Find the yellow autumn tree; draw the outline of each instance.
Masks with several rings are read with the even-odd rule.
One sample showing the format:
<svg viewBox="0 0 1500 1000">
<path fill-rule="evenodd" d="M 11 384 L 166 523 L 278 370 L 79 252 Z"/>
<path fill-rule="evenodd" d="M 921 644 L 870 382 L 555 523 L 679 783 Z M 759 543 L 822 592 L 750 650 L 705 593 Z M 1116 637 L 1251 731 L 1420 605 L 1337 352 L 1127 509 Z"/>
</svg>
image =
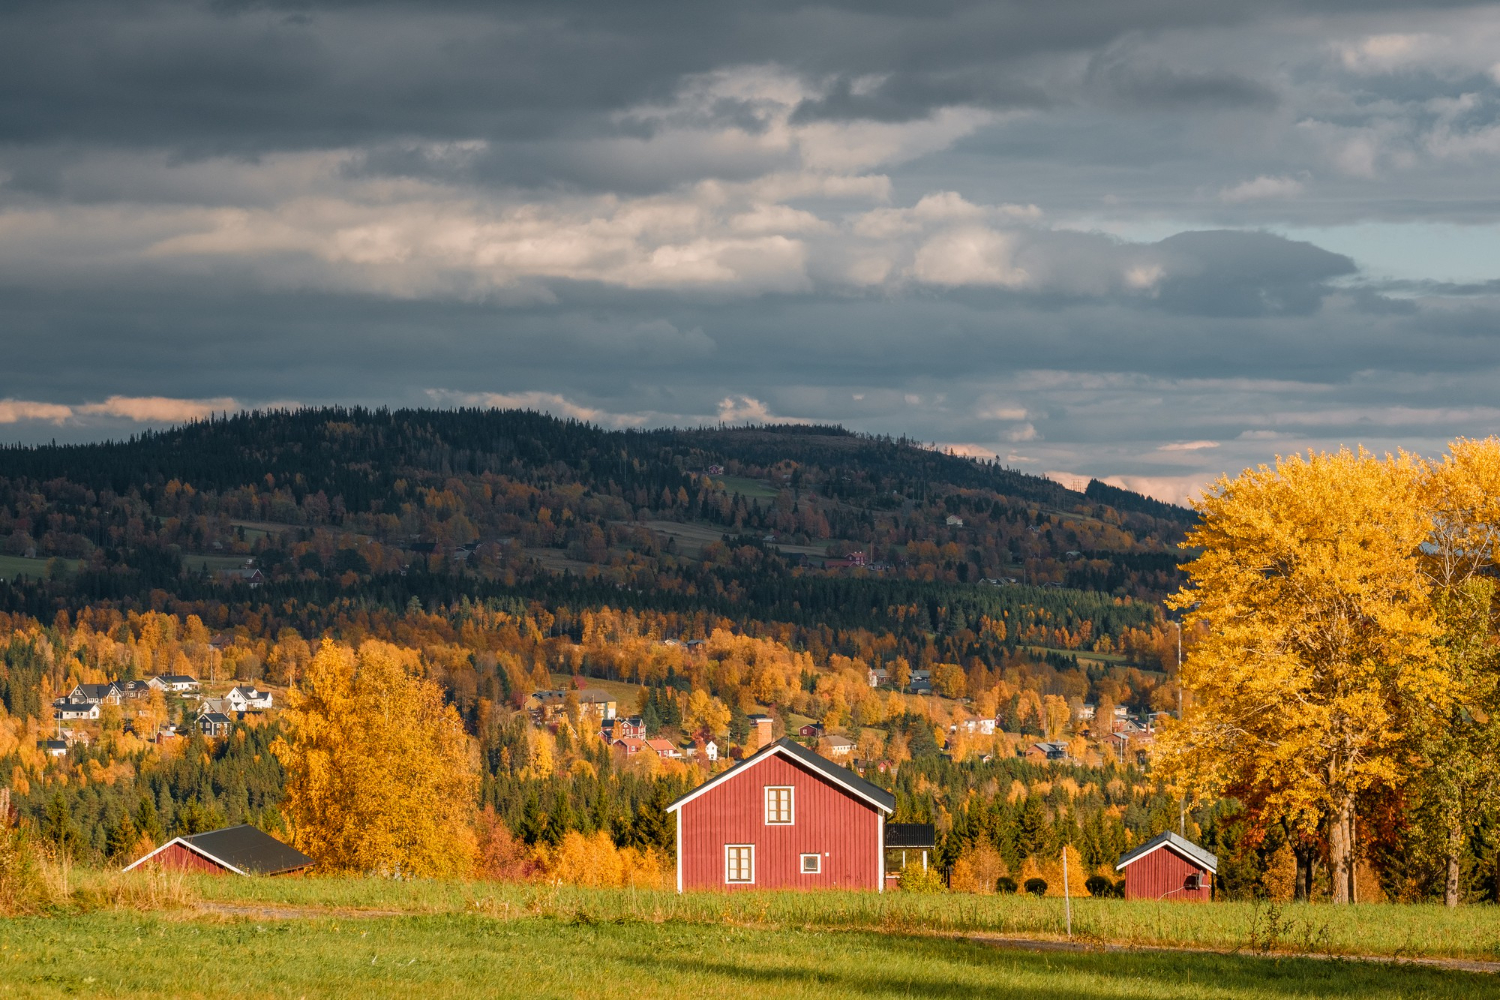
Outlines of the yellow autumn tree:
<svg viewBox="0 0 1500 1000">
<path fill-rule="evenodd" d="M 1187 568 L 1190 583 L 1169 602 L 1206 629 L 1183 668 L 1182 683 L 1191 696 L 1185 719 L 1158 740 L 1159 761 L 1178 785 L 1218 785 L 1308 834 L 1323 828 L 1328 836 L 1333 901 L 1349 902 L 1353 886 L 1353 841 L 1357 796 L 1376 782 L 1395 782 L 1403 766 L 1403 729 L 1414 717 L 1447 699 L 1448 683 L 1433 646 L 1438 633 L 1418 555 L 1430 531 L 1415 468 L 1405 456 L 1379 459 L 1361 450 L 1289 458 L 1218 481 L 1196 505 L 1202 520 L 1182 545 L 1203 551 Z"/>
<path fill-rule="evenodd" d="M 284 810 L 292 826 L 294 844 L 317 860 L 322 870 L 408 877 L 463 876 L 472 870 L 476 849 L 474 826 L 477 775 L 470 758 L 467 738 L 454 708 L 445 705 L 438 686 L 417 676 L 415 653 L 385 643 L 368 641 L 355 651 L 326 639 L 306 669 L 300 691 L 292 692 L 284 719 L 288 733 L 272 746 L 287 772 L 287 795 Z"/>
</svg>

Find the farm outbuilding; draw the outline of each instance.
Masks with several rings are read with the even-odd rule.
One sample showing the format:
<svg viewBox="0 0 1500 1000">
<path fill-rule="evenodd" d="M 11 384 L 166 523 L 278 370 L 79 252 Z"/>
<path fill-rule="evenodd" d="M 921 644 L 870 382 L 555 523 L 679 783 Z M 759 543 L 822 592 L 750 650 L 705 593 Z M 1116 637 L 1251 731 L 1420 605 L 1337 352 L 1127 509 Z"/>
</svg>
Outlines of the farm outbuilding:
<svg viewBox="0 0 1500 1000">
<path fill-rule="evenodd" d="M 314 864 L 314 859 L 250 825 L 240 825 L 213 831 L 175 838 L 125 868 L 127 872 L 150 862 L 169 868 L 218 874 L 257 875 L 281 875 L 306 869 Z"/>
<path fill-rule="evenodd" d="M 781 738 L 667 806 L 667 812 L 676 814 L 678 854 L 677 890 L 704 888 L 883 888 L 885 818 L 895 810 L 895 796 L 790 739 Z"/>
<path fill-rule="evenodd" d="M 1125 872 L 1125 898 L 1130 899 L 1171 900 L 1193 902 L 1205 902 L 1212 899 L 1214 878 L 1217 872 L 1217 857 L 1177 834 L 1167 831 L 1123 855 L 1116 864 L 1116 870 Z"/>
</svg>

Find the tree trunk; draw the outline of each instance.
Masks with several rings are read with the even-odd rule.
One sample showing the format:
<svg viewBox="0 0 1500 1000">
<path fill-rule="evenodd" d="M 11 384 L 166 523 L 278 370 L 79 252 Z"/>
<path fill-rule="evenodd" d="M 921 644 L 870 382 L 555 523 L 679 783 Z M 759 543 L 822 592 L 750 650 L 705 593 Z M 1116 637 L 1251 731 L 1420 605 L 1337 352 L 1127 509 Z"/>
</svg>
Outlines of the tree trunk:
<svg viewBox="0 0 1500 1000">
<path fill-rule="evenodd" d="M 1311 889 L 1313 882 L 1313 853 L 1310 847 L 1303 844 L 1293 848 L 1294 855 L 1296 862 L 1296 873 L 1294 883 L 1294 901 L 1305 902 L 1311 898 Z"/>
<path fill-rule="evenodd" d="M 1458 824 L 1451 824 L 1448 832 L 1446 858 L 1446 874 L 1444 900 L 1446 906 L 1452 908 L 1458 906 L 1460 887 L 1460 857 L 1462 849 L 1462 831 Z"/>
<path fill-rule="evenodd" d="M 1339 805 L 1337 814 L 1332 818 L 1329 830 L 1329 848 L 1331 901 L 1336 904 L 1346 904 L 1352 901 L 1353 864 L 1352 837 L 1354 810 L 1353 796 L 1346 794 Z"/>
</svg>

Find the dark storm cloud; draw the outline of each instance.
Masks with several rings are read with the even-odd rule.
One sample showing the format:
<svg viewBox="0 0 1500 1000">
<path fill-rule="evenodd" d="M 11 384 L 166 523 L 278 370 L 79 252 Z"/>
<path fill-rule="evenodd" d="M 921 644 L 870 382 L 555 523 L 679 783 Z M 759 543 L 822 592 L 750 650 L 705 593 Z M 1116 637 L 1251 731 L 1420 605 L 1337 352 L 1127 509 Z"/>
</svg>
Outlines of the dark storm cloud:
<svg viewBox="0 0 1500 1000">
<path fill-rule="evenodd" d="M 200 400 L 551 405 L 621 423 L 797 416 L 988 449 L 1029 470 L 1133 474 L 1170 496 L 1192 478 L 1279 450 L 1356 440 L 1417 444 L 1500 428 L 1491 389 L 1500 372 L 1500 281 L 1482 268 L 1423 272 L 1433 247 L 1414 237 L 1407 270 L 1384 278 L 1365 260 L 1271 230 L 1448 219 L 1476 227 L 1500 220 L 1492 173 L 1500 151 L 1500 10 L 1389 2 L 1245 3 L 1240 0 L 1119 0 L 895 3 L 313 2 L 165 3 L 15 0 L 0 11 L 0 308 L 7 358 L 0 370 L 0 438 L 103 433 L 77 413 L 130 414 L 110 396 Z"/>
<path fill-rule="evenodd" d="M 1198 315 L 1251 317 L 1270 315 L 1307 315 L 1316 311 L 1330 291 L 1329 280 L 1356 274 L 1357 267 L 1350 257 L 1328 252 L 1309 243 L 1292 241 L 1267 233 L 1220 231 L 1181 233 L 1156 244 L 1170 262 L 1167 276 L 1161 284 L 1159 303 L 1168 310 Z"/>
<path fill-rule="evenodd" d="M 1085 3 L 800 4 L 761 0 L 734 4 L 569 2 L 493 4 L 441 3 L 150 3 L 97 1 L 10 4 L 0 44 L 0 141 L 100 141 L 242 151 L 356 143 L 395 134 L 437 139 L 535 137 L 583 127 L 603 128 L 606 113 L 667 94 L 682 76 L 728 65 L 774 61 L 813 75 L 895 74 L 873 97 L 809 107 L 805 114 L 916 115 L 954 101 L 995 106 L 1036 103 L 1041 96 L 1008 69 L 1018 60 L 1053 54 L 1096 51 L 1131 33 L 1231 23 L 1264 16 L 1274 7 L 1226 1 L 1095 0 Z M 1137 101 L 1264 101 L 1257 85 L 1228 76 L 1183 76 L 1166 69 L 1128 69 L 1109 62 L 1101 70 L 1111 90 Z M 1332 3 L 1311 6 L 1327 10 L 1380 9 L 1388 4 Z"/>
</svg>

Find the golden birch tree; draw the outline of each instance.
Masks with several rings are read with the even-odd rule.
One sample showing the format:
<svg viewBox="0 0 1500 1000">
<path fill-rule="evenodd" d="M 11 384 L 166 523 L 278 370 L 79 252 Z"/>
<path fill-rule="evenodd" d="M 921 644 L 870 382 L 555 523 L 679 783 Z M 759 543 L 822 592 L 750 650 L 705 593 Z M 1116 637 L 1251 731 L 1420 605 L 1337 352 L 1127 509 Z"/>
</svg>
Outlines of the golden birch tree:
<svg viewBox="0 0 1500 1000">
<path fill-rule="evenodd" d="M 1363 451 L 1287 458 L 1217 482 L 1196 506 L 1202 519 L 1183 544 L 1203 553 L 1186 567 L 1190 583 L 1169 601 L 1193 624 L 1203 623 L 1203 636 L 1184 665 L 1182 683 L 1191 696 L 1185 719 L 1163 735 L 1158 754 L 1168 773 L 1179 782 L 1217 784 L 1245 797 L 1304 835 L 1326 834 L 1334 902 L 1351 900 L 1357 797 L 1377 782 L 1396 783 L 1401 769 L 1404 729 L 1415 716 L 1447 703 L 1449 686 L 1433 644 L 1439 635 L 1418 553 L 1432 526 L 1421 502 L 1418 472 L 1405 456 L 1381 460 Z"/>
<path fill-rule="evenodd" d="M 444 704 L 440 688 L 417 675 L 416 654 L 382 642 L 366 642 L 356 651 L 326 640 L 306 668 L 300 690 L 292 692 L 284 718 L 288 733 L 272 747 L 288 773 L 284 810 L 293 827 L 293 844 L 316 859 L 321 870 L 406 877 L 463 876 L 472 870 L 476 849 L 474 826 L 477 770 L 470 756 L 468 739 L 453 708 Z"/>
<path fill-rule="evenodd" d="M 1456 906 L 1461 898 L 1462 863 L 1475 822 L 1500 796 L 1500 673 L 1495 639 L 1497 633 L 1496 586 L 1490 574 L 1500 550 L 1500 439 L 1454 441 L 1442 462 L 1423 463 L 1422 499 L 1432 521 L 1432 532 L 1420 559 L 1433 587 L 1433 603 L 1442 631 L 1438 646 L 1455 698 L 1447 711 L 1425 715 L 1414 748 L 1420 764 L 1409 788 L 1417 845 L 1436 842 L 1445 905 Z"/>
</svg>

